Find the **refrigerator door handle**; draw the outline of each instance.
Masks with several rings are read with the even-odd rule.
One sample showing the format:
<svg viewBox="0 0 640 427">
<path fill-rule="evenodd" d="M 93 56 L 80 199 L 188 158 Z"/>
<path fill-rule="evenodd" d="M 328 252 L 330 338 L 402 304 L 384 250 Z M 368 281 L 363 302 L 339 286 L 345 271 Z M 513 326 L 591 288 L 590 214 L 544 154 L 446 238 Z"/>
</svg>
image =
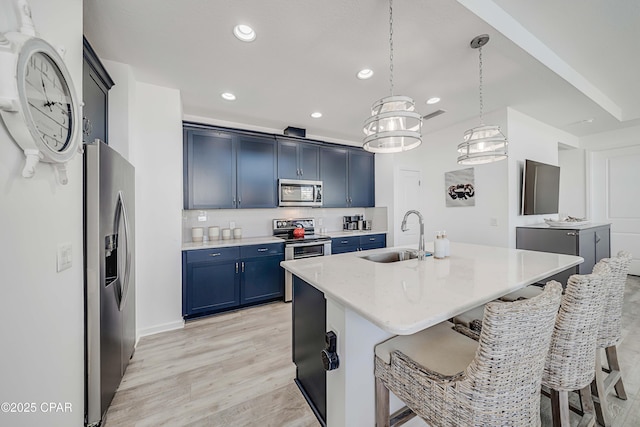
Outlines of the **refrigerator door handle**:
<svg viewBox="0 0 640 427">
<path fill-rule="evenodd" d="M 115 231 L 118 231 L 121 219 L 123 221 L 124 229 L 124 245 L 126 249 L 125 258 L 124 273 L 121 280 L 120 287 L 120 294 L 118 300 L 118 306 L 120 311 L 122 311 L 125 305 L 128 293 L 129 283 L 130 278 L 131 258 L 130 239 L 129 241 L 130 234 L 128 217 L 125 205 L 124 198 L 122 191 L 118 191 L 118 198 L 116 210 L 115 225 Z"/>
</svg>

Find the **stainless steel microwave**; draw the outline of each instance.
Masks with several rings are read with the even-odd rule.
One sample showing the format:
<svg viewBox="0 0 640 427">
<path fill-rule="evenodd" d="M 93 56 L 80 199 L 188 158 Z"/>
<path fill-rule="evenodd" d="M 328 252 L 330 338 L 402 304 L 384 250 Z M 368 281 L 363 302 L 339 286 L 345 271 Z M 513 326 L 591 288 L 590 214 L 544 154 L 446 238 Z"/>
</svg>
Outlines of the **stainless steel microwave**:
<svg viewBox="0 0 640 427">
<path fill-rule="evenodd" d="M 288 206 L 295 206 L 318 207 L 322 207 L 322 181 L 301 180 L 289 179 L 278 179 L 278 188 L 279 206 L 283 207 Z"/>
</svg>

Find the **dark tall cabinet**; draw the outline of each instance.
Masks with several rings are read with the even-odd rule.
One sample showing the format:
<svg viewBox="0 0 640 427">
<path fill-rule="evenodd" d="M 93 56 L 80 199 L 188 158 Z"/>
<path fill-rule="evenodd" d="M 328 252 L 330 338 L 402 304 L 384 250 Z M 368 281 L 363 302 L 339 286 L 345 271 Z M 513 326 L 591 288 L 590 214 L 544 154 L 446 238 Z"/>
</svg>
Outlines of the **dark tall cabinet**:
<svg viewBox="0 0 640 427">
<path fill-rule="evenodd" d="M 516 248 L 580 256 L 584 258 L 584 263 L 544 280 L 556 280 L 565 285 L 569 276 L 573 274 L 590 274 L 595 264 L 603 258 L 610 257 L 610 225 L 593 223 L 581 226 L 551 227 L 545 224 L 526 226 L 516 228 Z"/>
<path fill-rule="evenodd" d="M 83 38 L 83 85 L 82 96 L 84 104 L 83 109 L 83 142 L 92 142 L 97 138 L 108 144 L 108 92 L 114 84 L 114 83 L 86 38 Z"/>
</svg>

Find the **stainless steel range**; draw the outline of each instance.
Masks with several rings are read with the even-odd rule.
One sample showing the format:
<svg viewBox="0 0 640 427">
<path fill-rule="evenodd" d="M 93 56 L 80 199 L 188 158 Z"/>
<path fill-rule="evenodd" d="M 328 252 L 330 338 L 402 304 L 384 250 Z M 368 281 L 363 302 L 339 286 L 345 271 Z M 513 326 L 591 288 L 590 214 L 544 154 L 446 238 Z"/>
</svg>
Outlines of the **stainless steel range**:
<svg viewBox="0 0 640 427">
<path fill-rule="evenodd" d="M 315 221 L 312 217 L 302 219 L 273 219 L 273 236 L 281 238 L 285 241 L 285 260 L 290 260 L 321 256 L 331 255 L 331 238 L 325 235 L 315 234 Z M 287 271 L 285 274 L 285 301 L 292 301 L 292 286 L 293 278 L 291 273 Z M 304 230 L 304 235 L 300 237 L 294 237 L 294 230 L 301 228 Z"/>
</svg>

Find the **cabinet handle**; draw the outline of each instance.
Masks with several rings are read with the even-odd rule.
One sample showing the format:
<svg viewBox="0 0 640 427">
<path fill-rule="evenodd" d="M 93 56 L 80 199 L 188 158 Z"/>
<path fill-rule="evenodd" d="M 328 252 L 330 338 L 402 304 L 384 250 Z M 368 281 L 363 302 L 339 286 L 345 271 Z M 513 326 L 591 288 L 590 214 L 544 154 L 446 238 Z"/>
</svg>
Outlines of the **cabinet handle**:
<svg viewBox="0 0 640 427">
<path fill-rule="evenodd" d="M 300 169 L 300 174 L 302 177 L 303 173 L 303 169 Z"/>
<path fill-rule="evenodd" d="M 300 173 L 300 169 L 298 167 L 296 170 L 296 173 L 299 177 Z"/>
<path fill-rule="evenodd" d="M 339 243 L 344 244 L 348 244 L 348 241 L 342 241 Z"/>
<path fill-rule="evenodd" d="M 208 255 L 212 257 L 221 256 L 221 253 L 212 253 Z"/>
<path fill-rule="evenodd" d="M 268 251 L 268 248 L 258 248 L 257 251 L 259 252 L 263 252 Z"/>
<path fill-rule="evenodd" d="M 236 274 L 238 273 L 239 269 L 239 264 L 237 261 L 235 264 L 235 270 Z"/>
<path fill-rule="evenodd" d="M 567 236 L 575 236 L 578 234 L 575 232 L 569 232 L 568 231 Z"/>
<path fill-rule="evenodd" d="M 369 241 L 374 241 L 377 239 L 373 238 L 369 238 Z"/>
<path fill-rule="evenodd" d="M 245 271 L 245 264 L 243 261 L 241 264 L 241 269 L 244 274 Z"/>
<path fill-rule="evenodd" d="M 232 199 L 232 203 L 234 206 L 236 202 L 235 195 Z"/>
<path fill-rule="evenodd" d="M 238 197 L 238 205 L 242 204 L 241 203 L 241 199 L 242 198 Z"/>
</svg>

